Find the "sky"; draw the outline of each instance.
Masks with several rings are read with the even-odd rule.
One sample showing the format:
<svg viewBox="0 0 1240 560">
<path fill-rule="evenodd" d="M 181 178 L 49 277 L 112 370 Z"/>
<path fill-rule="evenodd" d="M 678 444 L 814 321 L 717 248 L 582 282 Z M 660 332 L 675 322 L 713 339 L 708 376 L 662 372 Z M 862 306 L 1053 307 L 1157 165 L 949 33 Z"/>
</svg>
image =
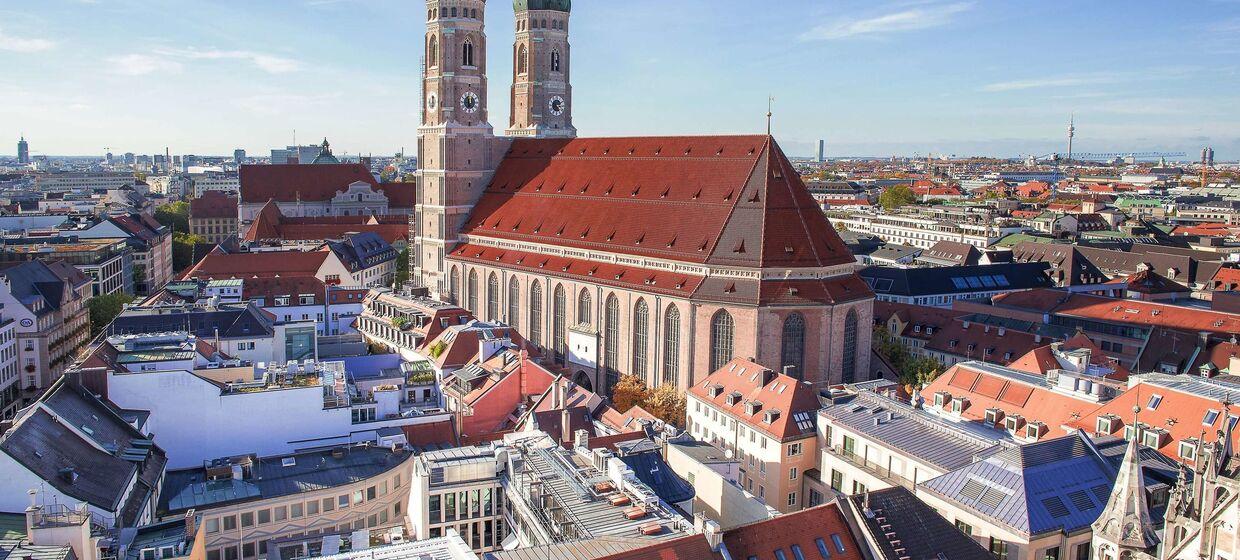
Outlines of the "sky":
<svg viewBox="0 0 1240 560">
<path fill-rule="evenodd" d="M 1075 114 L 1077 152 L 1183 151 L 1195 159 L 1203 146 L 1214 146 L 1217 159 L 1240 159 L 1240 0 L 1085 2 L 1062 0 L 621 0 L 576 0 L 570 22 L 575 123 L 581 136 L 762 133 L 769 96 L 774 98 L 773 133 L 789 155 L 810 155 L 825 138 L 828 156 L 1039 155 L 1066 151 L 1066 123 Z M 87 155 L 124 152 L 229 155 L 235 147 L 259 155 L 297 140 L 305 145 L 328 137 L 339 154 L 415 151 L 425 4 L 415 0 L 0 0 L 0 153 L 14 153 L 18 134 L 25 134 L 35 155 Z M 506 0 L 490 0 L 487 17 L 490 122 L 501 132 L 508 122 L 508 91 L 511 81 L 512 12 Z"/>
</svg>

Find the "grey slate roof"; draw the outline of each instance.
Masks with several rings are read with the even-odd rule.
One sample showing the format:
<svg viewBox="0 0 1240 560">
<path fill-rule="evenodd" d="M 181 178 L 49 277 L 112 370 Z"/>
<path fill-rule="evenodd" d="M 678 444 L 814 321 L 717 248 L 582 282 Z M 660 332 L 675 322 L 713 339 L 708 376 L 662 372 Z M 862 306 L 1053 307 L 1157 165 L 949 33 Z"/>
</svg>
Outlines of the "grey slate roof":
<svg viewBox="0 0 1240 560">
<path fill-rule="evenodd" d="M 251 338 L 274 335 L 274 320 L 252 303 L 227 303 L 212 307 L 189 304 L 161 307 L 146 307 L 132 308 L 121 313 L 108 327 L 108 334 L 136 334 L 187 331 L 205 340 L 214 340 L 217 328 L 220 338 Z"/>
<path fill-rule="evenodd" d="M 820 410 L 819 414 L 837 425 L 843 425 L 869 439 L 880 442 L 909 456 L 918 458 L 945 471 L 961 468 L 971 464 L 977 456 L 991 454 L 997 450 L 1004 437 L 999 431 L 983 431 L 971 426 L 953 424 L 896 400 L 864 391 L 849 399 L 838 400 Z M 889 411 L 892 415 L 888 421 L 886 415 Z"/>
<path fill-rule="evenodd" d="M 964 467 L 922 483 L 919 487 L 958 506 L 1006 526 L 1016 532 L 1030 537 L 1055 532 L 1073 533 L 1088 528 L 1102 511 L 1110 495 L 1126 442 L 1116 438 L 1101 438 L 1095 442 L 1086 434 L 1079 432 L 1072 435 L 1011 448 Z M 1154 450 L 1143 450 L 1143 464 L 1148 490 L 1163 487 L 1175 481 L 1175 466 Z M 1161 511 L 1154 516 L 1161 521 Z"/>
<path fill-rule="evenodd" d="M 242 480 L 232 479 L 207 481 L 205 468 L 181 469 L 167 472 L 158 510 L 162 514 L 176 514 L 192 508 L 201 510 L 254 500 L 271 498 L 345 485 L 376 476 L 399 467 L 412 455 L 407 451 L 394 452 L 387 448 L 356 446 L 347 449 L 341 458 L 334 458 L 331 450 L 309 452 L 260 458 L 254 461 L 251 476 Z M 282 460 L 293 456 L 295 464 L 285 467 Z"/>
<path fill-rule="evenodd" d="M 1005 263 L 985 265 L 920 268 L 901 268 L 874 266 L 861 269 L 857 274 L 879 295 L 914 296 L 1022 290 L 1055 287 L 1047 274 L 1048 264 L 1041 262 L 1025 263 Z"/>
<path fill-rule="evenodd" d="M 34 407 L 0 438 L 0 449 L 63 494 L 88 503 L 105 511 L 119 513 L 121 524 L 128 526 L 136 520 L 167 462 L 163 452 L 97 398 L 76 384 L 60 378 L 41 399 L 41 406 Z M 127 492 L 129 482 L 136 477 L 138 482 Z"/>
<path fill-rule="evenodd" d="M 28 558 L 32 560 L 75 560 L 76 556 L 71 547 L 67 545 L 32 545 L 29 541 L 26 534 L 26 515 L 18 513 L 0 513 L 0 560 L 23 560 Z"/>
<path fill-rule="evenodd" d="M 906 557 L 911 560 L 940 560 L 943 556 L 950 560 L 994 560 L 989 551 L 971 537 L 963 533 L 934 509 L 901 485 L 890 488 L 847 497 L 855 510 L 861 513 L 865 528 L 877 544 L 882 560 L 898 560 Z M 895 534 L 889 539 L 886 535 L 887 531 Z"/>
</svg>

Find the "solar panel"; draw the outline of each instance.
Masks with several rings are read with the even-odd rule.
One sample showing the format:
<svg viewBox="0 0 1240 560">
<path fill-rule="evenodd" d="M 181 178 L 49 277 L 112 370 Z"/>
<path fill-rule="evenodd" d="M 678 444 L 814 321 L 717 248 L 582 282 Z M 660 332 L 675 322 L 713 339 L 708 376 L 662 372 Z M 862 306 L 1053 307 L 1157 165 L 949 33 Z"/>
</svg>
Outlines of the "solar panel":
<svg viewBox="0 0 1240 560">
<path fill-rule="evenodd" d="M 1083 490 L 1078 490 L 1069 493 L 1068 495 L 1073 507 L 1082 512 L 1086 512 L 1093 509 L 1095 505 L 1093 501 L 1089 496 L 1087 492 Z"/>
<path fill-rule="evenodd" d="M 1061 499 L 1057 496 L 1052 496 L 1041 501 L 1043 505 L 1051 516 L 1055 518 L 1059 518 L 1068 516 L 1071 513 Z"/>
</svg>

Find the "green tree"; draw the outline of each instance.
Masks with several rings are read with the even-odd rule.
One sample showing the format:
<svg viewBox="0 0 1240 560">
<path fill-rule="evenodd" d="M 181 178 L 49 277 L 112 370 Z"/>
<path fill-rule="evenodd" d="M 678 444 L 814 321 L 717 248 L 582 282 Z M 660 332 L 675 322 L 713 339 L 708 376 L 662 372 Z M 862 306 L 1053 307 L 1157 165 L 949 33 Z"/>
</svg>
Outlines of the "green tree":
<svg viewBox="0 0 1240 560">
<path fill-rule="evenodd" d="M 631 375 L 622 375 L 617 383 L 612 389 L 612 404 L 615 409 L 621 412 L 626 412 L 634 406 L 639 405 L 648 397 L 649 392 L 644 382 L 638 377 Z"/>
<path fill-rule="evenodd" d="M 912 189 L 906 185 L 893 185 L 883 190 L 879 197 L 879 203 L 883 209 L 889 211 L 916 202 L 916 196 Z"/>
<path fill-rule="evenodd" d="M 189 233 L 189 227 L 188 223 L 189 215 L 189 204 L 184 201 L 180 201 L 162 205 L 156 208 L 154 218 L 160 223 L 168 227 L 174 232 Z"/>
<path fill-rule="evenodd" d="M 108 324 L 123 310 L 123 306 L 134 301 L 134 296 L 121 292 L 91 298 L 87 301 L 92 337 L 96 336 L 103 331 Z"/>
<path fill-rule="evenodd" d="M 941 372 L 942 365 L 937 359 L 923 356 L 916 356 L 910 353 L 906 347 L 893 337 L 884 326 L 874 327 L 873 348 L 889 362 L 898 374 L 902 385 L 911 386 L 920 386 L 930 382 Z"/>
<path fill-rule="evenodd" d="M 173 265 L 174 271 L 179 272 L 188 268 L 194 264 L 193 257 L 194 248 L 195 244 L 207 243 L 207 240 L 201 236 L 185 233 L 177 232 L 173 234 L 173 245 L 172 249 Z"/>
<path fill-rule="evenodd" d="M 401 286 L 409 280 L 409 249 L 406 245 L 406 248 L 402 250 L 398 256 L 397 266 L 394 281 L 395 286 Z"/>
</svg>

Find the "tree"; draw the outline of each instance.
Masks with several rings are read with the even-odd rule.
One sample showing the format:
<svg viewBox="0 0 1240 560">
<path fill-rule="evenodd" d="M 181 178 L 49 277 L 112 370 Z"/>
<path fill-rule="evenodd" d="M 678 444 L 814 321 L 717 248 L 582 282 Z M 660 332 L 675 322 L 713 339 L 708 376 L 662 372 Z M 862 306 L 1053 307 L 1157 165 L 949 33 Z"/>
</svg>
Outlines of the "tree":
<svg viewBox="0 0 1240 560">
<path fill-rule="evenodd" d="M 94 297 L 87 300 L 92 337 L 96 336 L 103 331 L 106 327 L 123 309 L 124 305 L 132 302 L 135 297 L 121 292 Z"/>
<path fill-rule="evenodd" d="M 402 250 L 398 256 L 398 261 L 394 281 L 394 285 L 398 287 L 402 285 L 409 280 L 409 249 L 406 245 L 406 248 Z"/>
<path fill-rule="evenodd" d="M 912 189 L 906 185 L 893 185 L 883 190 L 879 197 L 879 203 L 885 210 L 889 211 L 916 202 L 916 196 Z"/>
<path fill-rule="evenodd" d="M 185 233 L 177 232 L 173 234 L 173 267 L 175 272 L 180 272 L 193 265 L 194 245 L 208 242 L 202 236 Z"/>
<path fill-rule="evenodd" d="M 174 232 L 189 233 L 189 227 L 188 223 L 189 215 L 189 204 L 184 201 L 180 201 L 162 205 L 156 208 L 154 218 L 160 223 L 168 227 Z"/>
<path fill-rule="evenodd" d="M 921 356 L 916 356 L 910 353 L 907 348 L 892 336 L 885 327 L 880 325 L 874 328 L 873 341 L 873 348 L 889 362 L 898 374 L 902 385 L 911 386 L 921 386 L 934 380 L 940 372 L 942 365 L 936 358 Z"/>
<path fill-rule="evenodd" d="M 649 391 L 643 381 L 638 377 L 631 375 L 623 375 L 612 389 L 612 403 L 614 408 L 621 412 L 626 412 L 635 405 L 638 405 L 647 398 Z"/>
<path fill-rule="evenodd" d="M 671 425 L 683 427 L 685 423 L 686 401 L 684 394 L 673 384 L 663 384 L 649 394 L 643 405 L 645 409 L 657 418 Z"/>
</svg>

